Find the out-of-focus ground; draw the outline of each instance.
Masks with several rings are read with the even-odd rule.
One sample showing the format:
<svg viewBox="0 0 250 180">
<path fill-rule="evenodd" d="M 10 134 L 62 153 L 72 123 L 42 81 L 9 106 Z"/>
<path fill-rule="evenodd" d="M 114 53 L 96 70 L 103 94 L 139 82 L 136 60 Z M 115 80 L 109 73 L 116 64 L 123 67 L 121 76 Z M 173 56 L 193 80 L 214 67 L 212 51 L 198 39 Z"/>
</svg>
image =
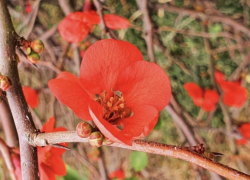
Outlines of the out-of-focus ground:
<svg viewBox="0 0 250 180">
<path fill-rule="evenodd" d="M 174 111 L 188 126 L 189 130 L 199 143 L 203 142 L 208 150 L 224 154 L 221 158 L 220 162 L 250 175 L 250 145 L 237 145 L 235 137 L 239 135 L 237 131 L 238 126 L 245 122 L 250 122 L 249 98 L 241 108 L 230 108 L 224 105 L 218 106 L 214 112 L 207 113 L 196 107 L 182 86 L 187 82 L 194 82 L 203 87 L 212 87 L 210 69 L 216 69 L 221 71 L 229 78 L 236 80 L 240 79 L 243 86 L 250 88 L 249 56 L 250 42 L 250 2 L 246 0 L 222 0 L 210 1 L 178 0 L 174 1 L 162 0 L 148 0 L 149 12 L 153 27 L 153 44 L 156 62 L 166 71 L 171 80 L 172 92 L 176 102 L 172 102 L 171 106 Z M 91 44 L 101 38 L 101 30 L 98 25 L 81 44 L 79 43 L 76 51 L 76 46 L 64 41 L 60 36 L 56 28 L 58 24 L 65 16 L 62 5 L 66 5 L 73 11 L 82 11 L 84 0 L 70 0 L 61 4 L 55 0 L 32 1 L 16 0 L 9 0 L 9 8 L 15 28 L 18 34 L 30 40 L 37 39 L 43 40 L 46 48 L 41 57 L 41 62 L 37 64 L 37 69 L 26 61 L 24 57 L 20 56 L 19 71 L 22 85 L 31 87 L 39 91 L 39 106 L 31 111 L 38 127 L 52 116 L 56 117 L 57 125 L 66 127 L 73 131 L 80 120 L 70 109 L 58 102 L 48 89 L 47 82 L 51 79 L 56 77 L 60 71 L 68 71 L 74 74 L 79 74 L 80 59 L 79 52 L 87 42 Z M 175 179 L 179 180 L 192 179 L 213 179 L 207 171 L 187 162 L 168 157 L 148 154 L 148 165 L 140 171 L 135 171 L 131 164 L 131 151 L 127 150 L 109 147 L 101 147 L 101 156 L 95 160 L 96 149 L 87 144 L 69 144 L 71 150 L 66 152 L 64 156 L 65 163 L 69 166 L 70 172 L 77 175 L 79 179 L 100 179 L 104 160 L 108 174 L 121 167 L 125 173 L 127 179 L 148 179 L 152 180 Z M 106 0 L 104 3 L 108 10 L 106 12 L 113 13 L 127 18 L 131 24 L 130 29 L 114 31 L 118 38 L 130 42 L 138 47 L 144 56 L 145 60 L 149 59 L 143 32 L 143 22 L 135 0 Z M 171 117 L 164 109 L 158 123 L 147 139 L 151 141 L 155 141 L 173 145 L 189 146 L 190 145 L 178 122 Z M 0 160 L 0 179 L 8 179 L 7 170 L 2 160 Z M 209 40 L 209 48 L 204 42 L 205 38 Z M 76 179 L 69 175 L 65 180 Z M 28 5 L 32 6 L 31 11 L 27 10 Z M 239 27 L 237 23 L 243 25 Z"/>
</svg>

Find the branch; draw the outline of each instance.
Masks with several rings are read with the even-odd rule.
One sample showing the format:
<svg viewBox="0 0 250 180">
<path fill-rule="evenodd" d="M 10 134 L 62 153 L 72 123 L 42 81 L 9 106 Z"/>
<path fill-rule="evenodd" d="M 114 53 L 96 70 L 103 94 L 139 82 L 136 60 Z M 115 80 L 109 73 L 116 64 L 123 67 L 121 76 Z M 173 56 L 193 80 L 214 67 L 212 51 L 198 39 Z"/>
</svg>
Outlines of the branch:
<svg viewBox="0 0 250 180">
<path fill-rule="evenodd" d="M 148 55 L 151 62 L 155 62 L 155 60 L 153 48 L 153 41 L 152 24 L 149 15 L 148 9 L 147 6 L 147 2 L 149 1 L 143 0 L 137 0 L 137 4 L 139 8 L 143 15 L 143 28 L 145 39 L 147 45 Z"/>
<path fill-rule="evenodd" d="M 0 44 L 0 70 L 2 74 L 7 76 L 11 80 L 12 84 L 12 88 L 7 91 L 7 96 L 8 100 L 17 130 L 19 138 L 21 156 L 22 172 L 22 177 L 26 179 L 33 180 L 38 180 L 38 173 L 37 152 L 36 147 L 32 147 L 28 142 L 28 134 L 33 134 L 36 130 L 33 121 L 23 94 L 22 89 L 19 78 L 15 51 L 16 39 L 17 37 L 13 27 L 9 13 L 7 7 L 7 0 L 0 0 L 0 35 L 1 39 Z"/>
<path fill-rule="evenodd" d="M 201 19 L 202 20 L 206 20 L 214 22 L 218 22 L 221 23 L 226 24 L 234 28 L 235 30 L 240 31 L 244 33 L 248 36 L 250 37 L 250 29 L 249 29 L 242 24 L 235 21 L 229 17 L 225 16 L 220 16 L 205 14 L 206 13 L 196 11 L 183 8 L 179 8 L 174 6 L 170 6 L 166 4 L 158 4 L 154 7 L 156 7 L 156 9 L 162 8 L 167 11 L 173 13 L 181 14 L 185 16 L 189 16 L 195 18 Z"/>
<path fill-rule="evenodd" d="M 193 163 L 218 174 L 230 179 L 245 180 L 250 180 L 250 176 L 231 168 L 221 164 L 213 161 L 200 155 L 193 151 L 188 148 L 163 144 L 161 143 L 151 142 L 143 140 L 134 140 L 131 147 L 127 145 L 118 143 L 114 143 L 109 146 L 117 147 L 125 149 L 140 151 L 148 153 L 156 154 L 161 155 L 168 156 L 184 160 Z M 88 142 L 88 138 L 81 138 L 77 135 L 76 131 L 65 131 L 63 132 L 32 134 L 29 139 L 30 143 L 36 146 L 43 146 L 62 143 L 65 142 Z"/>
<path fill-rule="evenodd" d="M 6 141 L 8 145 L 8 146 L 13 147 L 18 147 L 18 137 L 15 125 L 14 126 L 14 121 L 10 110 L 8 102 L 5 99 L 1 100 L 0 98 L 0 120 L 1 118 L 3 128 Z"/>
<path fill-rule="evenodd" d="M 9 148 L 6 143 L 5 143 L 3 139 L 0 138 L 0 151 L 7 167 L 7 169 L 8 169 L 12 180 L 16 180 L 16 177 L 14 172 L 15 170 L 15 168 L 12 161 L 11 156 L 9 149 Z"/>
</svg>

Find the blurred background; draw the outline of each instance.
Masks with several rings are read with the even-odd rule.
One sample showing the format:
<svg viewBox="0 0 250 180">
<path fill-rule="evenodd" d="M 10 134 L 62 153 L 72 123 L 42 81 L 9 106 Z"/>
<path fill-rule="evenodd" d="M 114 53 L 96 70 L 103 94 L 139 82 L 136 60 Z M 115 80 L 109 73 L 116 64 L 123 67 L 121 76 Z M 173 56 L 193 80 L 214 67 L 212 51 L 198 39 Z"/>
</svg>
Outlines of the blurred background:
<svg viewBox="0 0 250 180">
<path fill-rule="evenodd" d="M 245 173 L 250 174 L 250 134 L 250 128 L 241 128 L 243 124 L 250 123 L 250 113 L 248 93 L 250 85 L 250 73 L 249 69 L 250 57 L 250 1 L 242 0 L 148 0 L 146 9 L 140 8 L 140 1 L 132 0 L 102 0 L 103 14 L 116 14 L 129 20 L 130 24 L 128 28 L 120 30 L 110 30 L 119 39 L 130 42 L 139 48 L 143 55 L 145 60 L 152 61 L 160 65 L 170 77 L 172 88 L 172 99 L 170 104 L 162 111 L 157 125 L 146 139 L 152 141 L 181 146 L 192 146 L 203 142 L 207 151 L 220 153 L 224 155 L 218 158 L 211 154 L 209 158 L 220 162 Z M 40 128 L 53 115 L 56 119 L 56 126 L 63 126 L 70 130 L 74 130 L 80 119 L 69 109 L 56 100 L 48 88 L 48 81 L 54 78 L 62 71 L 68 71 L 78 76 L 82 57 L 89 46 L 102 38 L 102 28 L 98 25 L 94 26 L 86 38 L 78 43 L 69 43 L 60 36 L 57 27 L 69 12 L 82 11 L 86 2 L 82 0 L 9 0 L 9 9 L 16 32 L 29 40 L 40 39 L 45 43 L 45 50 L 41 55 L 41 60 L 37 64 L 37 68 L 27 61 L 23 54 L 18 54 L 20 59 L 19 70 L 22 85 L 32 88 L 38 96 L 39 101 L 38 105 L 30 109 L 34 118 L 36 126 Z M 187 179 L 208 180 L 219 180 L 223 178 L 188 162 L 172 158 L 104 146 L 98 149 L 83 143 L 72 143 L 68 145 L 72 149 L 64 154 L 64 160 L 67 165 L 68 174 L 64 177 L 57 177 L 61 180 L 97 180 L 108 175 L 112 180 L 115 172 L 120 175 L 117 179 L 135 180 L 146 179 L 155 180 L 172 179 L 183 180 Z M 209 101 L 212 97 L 205 97 L 206 89 L 215 89 L 220 97 L 214 104 L 213 108 L 207 110 L 195 102 L 192 92 L 186 90 L 183 85 L 188 82 L 192 82 L 198 85 L 203 93 L 201 97 L 202 101 Z M 224 96 L 227 92 L 218 81 L 214 79 L 214 73 L 220 71 L 224 76 L 224 81 L 235 82 L 226 90 L 230 91 L 229 99 L 243 99 L 236 103 L 227 103 Z M 0 179 L 9 179 L 4 162 L 0 158 Z M 244 89 L 245 94 L 241 91 L 237 92 L 236 86 Z M 145 14 L 148 14 L 149 24 L 145 19 Z M 1 125 L 0 127 L 1 137 L 4 137 Z M 97 9 L 92 4 L 92 10 Z"/>
</svg>

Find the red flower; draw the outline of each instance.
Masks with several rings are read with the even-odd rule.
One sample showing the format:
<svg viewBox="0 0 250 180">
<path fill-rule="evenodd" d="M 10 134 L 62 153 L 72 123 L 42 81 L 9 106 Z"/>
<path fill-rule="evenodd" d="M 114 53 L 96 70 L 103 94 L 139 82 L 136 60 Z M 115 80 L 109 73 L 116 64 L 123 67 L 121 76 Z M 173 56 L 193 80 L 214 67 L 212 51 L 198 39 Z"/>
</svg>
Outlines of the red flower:
<svg viewBox="0 0 250 180">
<path fill-rule="evenodd" d="M 192 99 L 195 105 L 202 108 L 202 109 L 206 111 L 210 111 L 214 110 L 219 99 L 219 97 L 218 93 L 214 90 L 210 90 L 206 89 L 205 91 L 196 84 L 194 83 L 185 83 L 184 86 L 185 89 L 187 90 L 188 94 Z"/>
<path fill-rule="evenodd" d="M 77 12 L 71 13 L 63 19 L 61 23 L 59 24 L 58 29 L 60 34 L 63 38 L 64 39 L 69 42 L 79 42 L 83 40 L 93 28 L 93 25 L 99 24 L 100 20 L 100 18 L 95 11 L 88 11 L 86 12 Z M 121 29 L 128 28 L 129 26 L 129 22 L 127 19 L 111 14 L 107 14 L 109 15 L 104 15 L 104 19 L 106 23 L 107 27 L 108 27 L 112 29 Z"/>
<path fill-rule="evenodd" d="M 11 158 L 15 169 L 14 172 L 17 180 L 22 180 L 21 165 L 20 158 L 20 154 L 19 154 L 12 152 L 11 154 Z"/>
<path fill-rule="evenodd" d="M 38 147 L 38 157 L 39 169 L 40 179 L 43 180 L 56 180 L 55 175 L 63 176 L 66 175 L 66 168 L 61 156 L 65 151 L 65 149 L 57 148 L 49 146 L 45 146 L 47 147 Z M 62 127 L 54 128 L 55 123 L 55 119 L 56 118 L 52 117 L 44 125 L 42 129 L 40 130 L 43 132 L 52 132 L 65 131 L 66 129 Z M 67 146 L 67 144 L 65 143 L 61 145 Z"/>
<path fill-rule="evenodd" d="M 73 42 L 79 42 L 83 40 L 88 34 L 89 32 L 92 28 L 94 24 L 98 24 L 100 20 L 99 16 L 97 15 L 95 11 L 90 11 L 88 12 L 77 12 L 71 13 L 63 19 L 61 23 L 59 24 L 58 29 L 60 34 L 66 41 Z"/>
<path fill-rule="evenodd" d="M 125 179 L 125 175 L 122 169 L 119 169 L 109 174 L 109 178 L 112 179 L 116 178 L 117 180 L 121 180 Z"/>
<path fill-rule="evenodd" d="M 111 29 L 117 30 L 120 29 L 125 29 L 129 27 L 130 25 L 129 21 L 125 18 L 118 16 L 114 14 L 106 14 L 108 15 L 104 15 L 104 20 L 106 24 L 107 27 Z"/>
<path fill-rule="evenodd" d="M 96 125 L 103 134 L 112 141 L 119 142 L 123 142 L 131 145 L 131 140 L 140 136 L 146 136 L 153 128 L 157 122 L 159 113 L 157 113 L 168 104 L 171 94 L 171 88 L 169 79 L 165 72 L 156 64 L 144 61 L 141 53 L 135 46 L 127 42 L 109 39 L 97 42 L 87 49 L 82 61 L 79 78 L 67 72 L 62 72 L 56 79 L 49 81 L 49 87 L 53 94 L 64 104 L 68 106 L 81 118 L 85 120 L 93 120 Z"/>
<path fill-rule="evenodd" d="M 28 104 L 31 108 L 35 108 L 37 107 L 39 103 L 38 94 L 36 90 L 29 88 L 31 87 L 24 87 L 26 86 L 22 87 L 25 98 Z"/>
<path fill-rule="evenodd" d="M 248 93 L 246 88 L 241 86 L 240 82 L 238 81 L 234 82 L 230 81 L 226 81 L 225 78 L 224 74 L 218 71 L 216 71 L 215 74 L 215 79 L 216 81 L 220 86 L 224 93 L 223 100 L 223 101 L 227 106 L 236 107 L 240 107 L 244 104 L 247 99 Z"/>
<path fill-rule="evenodd" d="M 239 129 L 238 129 L 243 138 L 242 139 L 238 139 L 237 142 L 238 145 L 242 145 L 247 144 L 250 139 L 250 123 L 245 123 L 241 125 Z"/>
</svg>

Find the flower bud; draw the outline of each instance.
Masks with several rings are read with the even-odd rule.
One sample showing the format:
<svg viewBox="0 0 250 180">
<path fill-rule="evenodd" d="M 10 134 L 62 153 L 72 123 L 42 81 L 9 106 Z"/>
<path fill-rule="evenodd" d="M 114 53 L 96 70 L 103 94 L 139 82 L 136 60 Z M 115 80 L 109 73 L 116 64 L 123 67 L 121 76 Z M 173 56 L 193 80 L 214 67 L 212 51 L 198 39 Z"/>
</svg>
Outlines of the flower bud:
<svg viewBox="0 0 250 180">
<path fill-rule="evenodd" d="M 44 45 L 42 41 L 38 39 L 39 40 L 32 41 L 30 46 L 34 52 L 39 53 L 41 53 L 44 49 Z"/>
<path fill-rule="evenodd" d="M 11 83 L 8 77 L 3 75 L 1 75 L 0 78 L 0 88 L 4 91 L 6 91 L 10 89 L 11 87 Z"/>
<path fill-rule="evenodd" d="M 110 138 L 105 137 L 104 142 L 106 145 L 110 145 L 114 143 L 114 142 L 109 139 Z"/>
<path fill-rule="evenodd" d="M 27 58 L 30 62 L 35 64 L 36 63 L 40 60 L 40 57 L 38 53 L 37 55 L 37 53 L 32 51 L 27 57 Z"/>
<path fill-rule="evenodd" d="M 97 131 L 92 133 L 91 133 L 89 137 L 89 141 L 90 145 L 96 147 L 100 147 L 102 145 L 104 138 L 104 136 L 100 133 L 102 132 Z"/>
<path fill-rule="evenodd" d="M 32 50 L 29 46 L 26 50 L 27 55 L 31 54 Z"/>
<path fill-rule="evenodd" d="M 86 122 L 82 122 L 78 124 L 76 128 L 76 129 L 78 136 L 82 137 L 80 138 L 85 138 L 89 137 L 93 130 L 92 126 L 88 123 Z"/>
</svg>

